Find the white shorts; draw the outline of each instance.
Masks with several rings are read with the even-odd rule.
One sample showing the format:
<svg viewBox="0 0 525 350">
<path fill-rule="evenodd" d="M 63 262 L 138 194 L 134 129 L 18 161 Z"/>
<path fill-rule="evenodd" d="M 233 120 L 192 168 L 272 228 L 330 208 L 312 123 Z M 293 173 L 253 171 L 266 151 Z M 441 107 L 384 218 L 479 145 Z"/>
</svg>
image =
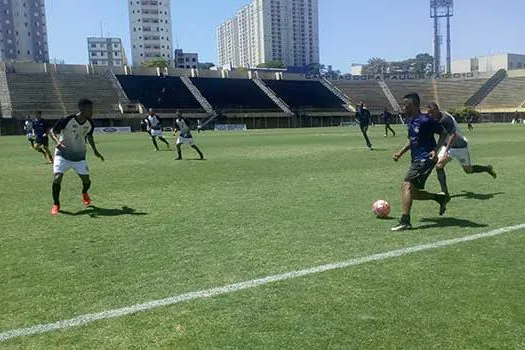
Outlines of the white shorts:
<svg viewBox="0 0 525 350">
<path fill-rule="evenodd" d="M 194 145 L 194 142 L 192 137 L 188 138 L 183 137 L 179 136 L 177 139 L 176 144 L 179 145 L 183 144 L 190 145 Z"/>
<path fill-rule="evenodd" d="M 89 175 L 89 169 L 86 160 L 76 162 L 67 160 L 60 156 L 55 156 L 53 166 L 53 174 L 59 174 L 57 173 L 63 174 L 70 169 L 74 169 L 77 174 L 82 175 Z"/>
<path fill-rule="evenodd" d="M 163 136 L 163 130 L 159 129 L 159 130 L 152 129 L 149 131 L 151 136 L 154 137 L 159 137 Z"/>
<path fill-rule="evenodd" d="M 458 160 L 462 166 L 471 166 L 471 160 L 469 151 L 468 147 L 466 148 L 451 148 L 448 153 L 448 157 Z M 441 159 L 445 157 L 445 147 L 442 147 L 438 155 L 438 158 Z"/>
</svg>

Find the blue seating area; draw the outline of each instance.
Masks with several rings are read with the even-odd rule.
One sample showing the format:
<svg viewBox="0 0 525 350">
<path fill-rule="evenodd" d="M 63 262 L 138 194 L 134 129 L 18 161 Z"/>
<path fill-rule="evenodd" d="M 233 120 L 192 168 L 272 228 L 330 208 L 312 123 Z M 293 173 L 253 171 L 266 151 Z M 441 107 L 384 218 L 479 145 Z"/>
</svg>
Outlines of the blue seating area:
<svg viewBox="0 0 525 350">
<path fill-rule="evenodd" d="M 265 84 L 271 89 L 293 110 L 316 111 L 347 112 L 343 105 L 345 103 L 336 96 L 322 84 L 316 81 L 302 81 L 280 80 L 264 80 Z"/>
<path fill-rule="evenodd" d="M 180 110 L 204 112 L 201 106 L 179 77 L 170 77 L 123 75 L 116 76 L 129 99 L 133 101 L 139 101 L 147 108 L 153 108 L 161 110 Z"/>
<path fill-rule="evenodd" d="M 279 108 L 252 80 L 246 79 L 232 79 L 210 78 L 191 78 L 191 80 L 201 93 L 208 101 L 214 109 L 218 109 L 225 112 L 281 112 Z"/>
</svg>

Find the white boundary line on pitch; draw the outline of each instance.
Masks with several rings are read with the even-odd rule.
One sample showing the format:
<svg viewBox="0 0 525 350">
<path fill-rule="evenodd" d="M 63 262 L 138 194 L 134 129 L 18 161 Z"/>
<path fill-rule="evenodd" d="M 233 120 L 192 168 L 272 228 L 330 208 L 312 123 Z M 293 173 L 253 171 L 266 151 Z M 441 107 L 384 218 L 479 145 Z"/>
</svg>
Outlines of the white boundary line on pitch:
<svg viewBox="0 0 525 350">
<path fill-rule="evenodd" d="M 483 233 L 475 234 L 457 238 L 445 240 L 403 248 L 386 252 L 348 260 L 342 262 L 318 266 L 312 268 L 274 275 L 258 279 L 237 283 L 215 288 L 182 294 L 162 299 L 97 313 L 86 314 L 73 318 L 52 323 L 35 325 L 31 327 L 10 330 L 0 333 L 0 342 L 12 339 L 85 325 L 95 321 L 109 319 L 128 315 L 157 308 L 181 303 L 187 301 L 217 296 L 264 285 L 271 283 L 343 268 L 364 264 L 370 262 L 379 261 L 402 256 L 422 251 L 431 250 L 499 235 L 519 230 L 525 229 L 525 224 L 506 227 Z"/>
</svg>

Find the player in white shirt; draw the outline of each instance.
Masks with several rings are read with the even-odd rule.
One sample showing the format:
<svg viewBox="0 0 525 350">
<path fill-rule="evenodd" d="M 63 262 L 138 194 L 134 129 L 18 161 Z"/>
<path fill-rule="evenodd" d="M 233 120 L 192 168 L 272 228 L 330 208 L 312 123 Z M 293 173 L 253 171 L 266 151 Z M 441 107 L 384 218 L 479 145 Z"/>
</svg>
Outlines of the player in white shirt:
<svg viewBox="0 0 525 350">
<path fill-rule="evenodd" d="M 35 139 L 33 129 L 33 121 L 30 116 L 27 116 L 27 118 L 24 124 L 24 131 L 26 134 L 27 138 L 31 145 L 31 149 L 34 149 L 34 141 Z"/>
<path fill-rule="evenodd" d="M 149 134 L 154 145 L 156 151 L 160 151 L 156 140 L 157 136 L 161 141 L 165 143 L 168 149 L 170 148 L 169 142 L 163 137 L 163 132 L 161 122 L 159 117 L 155 114 L 154 110 L 150 108 L 148 111 L 148 116 L 144 120 L 148 134 Z"/>
<path fill-rule="evenodd" d="M 462 133 L 458 123 L 453 116 L 445 112 L 442 113 L 436 103 L 430 103 L 428 106 L 428 112 L 434 119 L 439 120 L 445 132 L 445 139 L 439 142 L 444 145 L 440 149 L 438 155 L 438 161 L 436 165 L 436 170 L 439 182 L 443 193 L 448 195 L 449 193 L 446 181 L 445 167 L 451 159 L 455 159 L 459 161 L 465 173 L 470 174 L 486 172 L 495 179 L 497 175 L 493 167 L 491 166 L 472 165 L 472 162 L 470 154 L 468 140 Z"/>
<path fill-rule="evenodd" d="M 54 177 L 52 191 L 54 204 L 50 213 L 55 216 L 59 214 L 60 210 L 60 200 L 59 200 L 63 175 L 67 170 L 72 169 L 80 176 L 83 185 L 82 192 L 82 198 L 83 202 L 86 206 L 91 204 L 91 199 L 88 193 L 91 183 L 88 166 L 86 160 L 86 140 L 94 151 L 95 156 L 104 161 L 103 157 L 98 151 L 93 138 L 94 125 L 91 119 L 93 114 L 93 103 L 87 99 L 82 99 L 78 102 L 79 112 L 75 115 L 70 115 L 58 121 L 53 128 L 50 136 L 57 143 L 53 167 Z"/>
<path fill-rule="evenodd" d="M 178 157 L 177 156 L 176 160 L 182 160 L 182 145 L 187 144 L 191 146 L 195 150 L 196 150 L 199 155 L 201 160 L 203 160 L 204 156 L 200 150 L 195 144 L 191 133 L 188 121 L 184 118 L 180 112 L 178 112 L 176 121 L 175 126 L 175 130 L 174 135 L 178 130 L 180 133 L 177 139 L 176 145 Z"/>
</svg>

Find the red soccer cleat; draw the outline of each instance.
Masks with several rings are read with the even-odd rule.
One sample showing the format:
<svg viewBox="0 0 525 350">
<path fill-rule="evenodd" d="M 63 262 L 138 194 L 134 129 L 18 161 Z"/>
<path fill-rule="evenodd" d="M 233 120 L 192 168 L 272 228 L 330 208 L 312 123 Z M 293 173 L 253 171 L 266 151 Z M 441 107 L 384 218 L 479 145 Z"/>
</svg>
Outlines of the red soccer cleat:
<svg viewBox="0 0 525 350">
<path fill-rule="evenodd" d="M 58 205 L 53 205 L 53 206 L 51 210 L 51 215 L 54 216 L 58 216 L 60 211 L 60 206 Z"/>
<path fill-rule="evenodd" d="M 82 201 L 85 206 L 89 206 L 91 203 L 91 199 L 88 193 L 83 193 L 82 196 Z"/>
</svg>

